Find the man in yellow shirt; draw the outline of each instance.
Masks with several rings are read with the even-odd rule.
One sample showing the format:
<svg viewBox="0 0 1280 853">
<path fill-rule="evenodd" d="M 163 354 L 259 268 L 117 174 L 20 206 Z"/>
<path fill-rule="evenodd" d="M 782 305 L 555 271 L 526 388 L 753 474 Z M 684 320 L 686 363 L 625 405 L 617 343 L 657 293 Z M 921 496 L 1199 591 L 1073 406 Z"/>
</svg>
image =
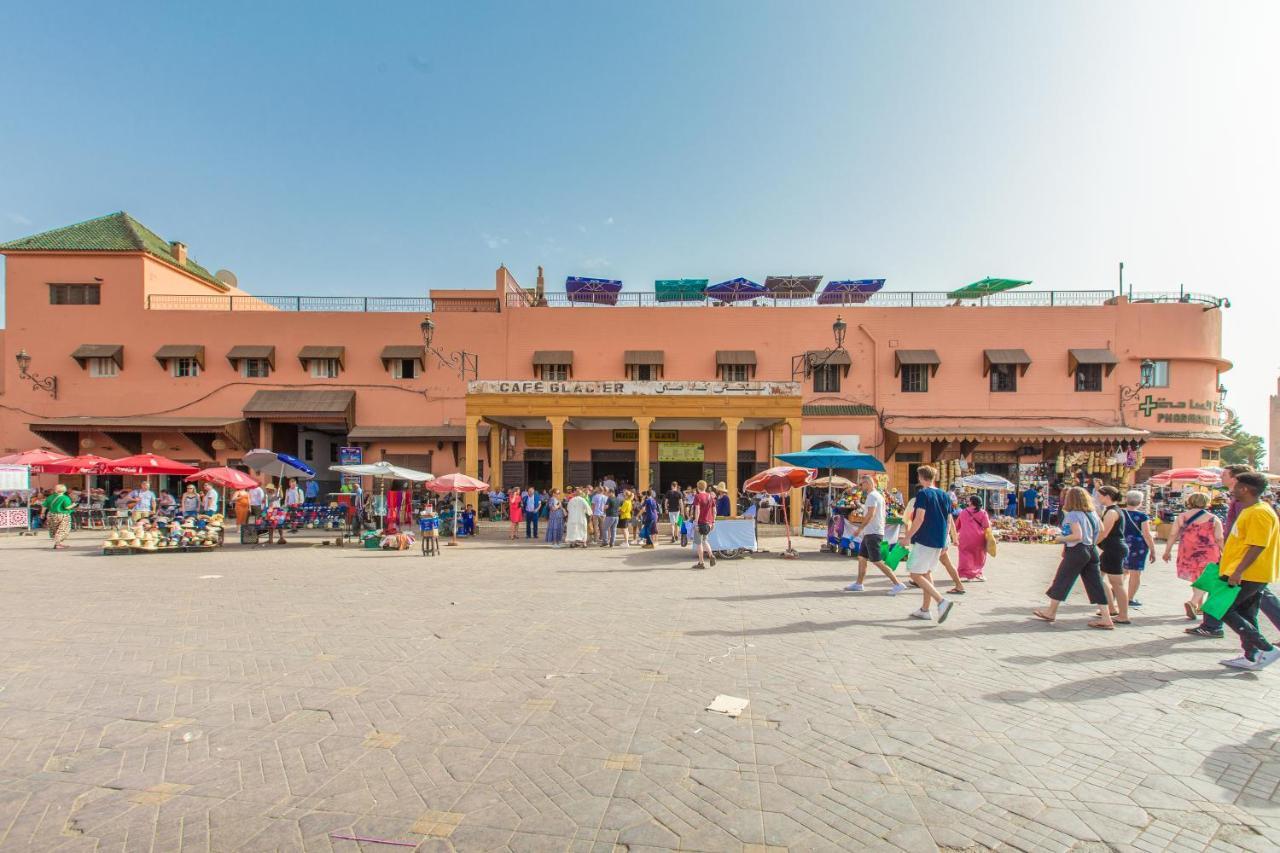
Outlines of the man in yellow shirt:
<svg viewBox="0 0 1280 853">
<path fill-rule="evenodd" d="M 1245 472 L 1236 477 L 1233 493 L 1241 508 L 1224 546 L 1220 569 L 1230 585 L 1240 587 L 1239 595 L 1223 617 L 1223 622 L 1240 636 L 1243 652 L 1241 657 L 1222 662 L 1225 666 L 1254 670 L 1264 668 L 1280 658 L 1280 651 L 1268 642 L 1256 626 L 1261 593 L 1280 576 L 1280 523 L 1274 510 L 1259 498 L 1268 486 L 1265 477 L 1255 472 Z"/>
</svg>

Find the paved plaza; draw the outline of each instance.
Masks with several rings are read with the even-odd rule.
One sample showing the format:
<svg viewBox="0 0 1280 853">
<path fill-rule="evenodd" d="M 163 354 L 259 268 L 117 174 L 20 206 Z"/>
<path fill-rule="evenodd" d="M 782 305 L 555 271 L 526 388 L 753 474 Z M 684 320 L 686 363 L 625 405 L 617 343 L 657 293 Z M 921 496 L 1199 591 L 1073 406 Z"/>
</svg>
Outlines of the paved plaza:
<svg viewBox="0 0 1280 853">
<path fill-rule="evenodd" d="M 409 850 L 331 836 L 364 836 L 434 850 L 1274 850 L 1280 847 L 1280 669 L 1241 674 L 1217 666 L 1236 646 L 1182 635 L 1185 588 L 1162 563 L 1149 572 L 1134 625 L 1111 633 L 1089 630 L 1081 590 L 1055 626 L 1030 620 L 1055 564 L 1057 548 L 1008 545 L 940 627 L 906 618 L 918 596 L 886 597 L 882 578 L 861 595 L 842 593 L 852 562 L 808 551 L 796 561 L 763 554 L 698 572 L 677 548 L 574 551 L 527 547 L 488 535 L 435 558 L 303 545 L 109 558 L 96 554 L 97 535 L 76 534 L 71 551 L 54 553 L 42 537 L 0 540 L 0 850 Z M 719 693 L 750 700 L 738 719 L 704 710 Z"/>
</svg>

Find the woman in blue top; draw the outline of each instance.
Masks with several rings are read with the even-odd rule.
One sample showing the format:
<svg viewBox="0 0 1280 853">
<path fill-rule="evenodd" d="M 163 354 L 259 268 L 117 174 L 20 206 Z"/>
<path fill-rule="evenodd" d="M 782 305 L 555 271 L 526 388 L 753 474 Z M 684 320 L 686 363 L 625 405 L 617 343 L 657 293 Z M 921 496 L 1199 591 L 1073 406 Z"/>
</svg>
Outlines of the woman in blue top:
<svg viewBox="0 0 1280 853">
<path fill-rule="evenodd" d="M 1130 606 L 1141 607 L 1140 602 L 1136 601 L 1136 596 L 1142 577 L 1141 573 L 1147 563 L 1154 563 L 1156 558 L 1154 541 L 1150 528 L 1151 516 L 1141 510 L 1145 495 L 1139 490 L 1131 490 L 1125 494 L 1125 508 L 1123 512 L 1123 525 L 1125 541 L 1128 545 L 1128 553 L 1124 566 L 1128 579 L 1128 596 Z"/>
<path fill-rule="evenodd" d="M 1058 608 L 1070 592 L 1077 578 L 1083 581 L 1089 601 L 1102 607 L 1098 618 L 1089 622 L 1089 627 L 1106 630 L 1114 629 L 1104 585 L 1102 580 L 1096 543 L 1102 523 L 1094 510 L 1092 500 L 1087 491 L 1079 487 L 1071 487 L 1064 494 L 1062 506 L 1065 513 L 1064 533 L 1056 539 L 1064 545 L 1063 556 L 1052 583 L 1047 591 L 1050 602 L 1047 608 L 1034 610 L 1033 615 L 1047 622 L 1055 621 Z"/>
</svg>

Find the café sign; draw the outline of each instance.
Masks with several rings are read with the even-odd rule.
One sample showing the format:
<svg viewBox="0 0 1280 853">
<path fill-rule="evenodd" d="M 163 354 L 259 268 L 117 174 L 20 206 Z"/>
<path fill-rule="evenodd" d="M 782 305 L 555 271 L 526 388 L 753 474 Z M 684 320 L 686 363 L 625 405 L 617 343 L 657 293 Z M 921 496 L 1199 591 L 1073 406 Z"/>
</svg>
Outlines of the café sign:
<svg viewBox="0 0 1280 853">
<path fill-rule="evenodd" d="M 721 381 L 585 381 L 569 380 L 555 381 L 533 380 L 480 380 L 468 382 L 468 394 L 513 394 L 591 396 L 620 396 L 625 395 L 656 396 L 799 396 L 801 386 L 796 382 L 762 381 L 729 382 Z"/>
<path fill-rule="evenodd" d="M 658 462 L 704 462 L 704 445 L 699 442 L 663 442 L 658 444 Z"/>
</svg>

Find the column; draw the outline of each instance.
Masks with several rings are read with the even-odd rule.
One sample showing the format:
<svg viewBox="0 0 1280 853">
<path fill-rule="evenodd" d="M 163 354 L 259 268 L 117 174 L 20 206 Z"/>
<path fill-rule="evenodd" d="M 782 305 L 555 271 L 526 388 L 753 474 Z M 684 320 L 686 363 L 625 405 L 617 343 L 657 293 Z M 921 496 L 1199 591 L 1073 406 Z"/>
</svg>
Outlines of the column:
<svg viewBox="0 0 1280 853">
<path fill-rule="evenodd" d="M 564 455 L 564 427 L 568 419 L 567 416 L 558 416 L 547 416 L 551 427 L 552 437 L 551 459 L 552 467 L 552 488 L 563 490 L 565 486 Z"/>
<path fill-rule="evenodd" d="M 650 427 L 655 417 L 651 416 L 638 416 L 633 418 L 638 430 L 637 461 L 637 483 L 641 494 L 650 488 Z"/>
<path fill-rule="evenodd" d="M 770 430 L 769 441 L 769 450 L 768 467 L 772 467 L 780 463 L 774 458 L 779 454 L 785 452 L 783 440 L 784 438 L 783 433 L 785 424 L 780 422 L 772 426 Z"/>
<path fill-rule="evenodd" d="M 478 426 L 482 419 L 478 416 L 467 416 L 465 420 L 465 461 L 466 475 L 473 478 L 478 478 L 478 463 L 479 459 L 478 442 Z M 478 510 L 479 494 L 474 492 L 464 494 L 466 504 L 472 508 Z"/>
<path fill-rule="evenodd" d="M 488 480 L 490 482 L 492 491 L 500 491 L 503 487 L 502 460 L 501 429 L 495 424 L 490 424 L 489 445 L 488 457 L 490 470 Z"/>
<path fill-rule="evenodd" d="M 793 524 L 798 525 L 797 529 L 802 531 L 803 515 L 803 490 L 797 489 L 791 491 L 789 516 Z M 802 427 L 800 418 L 788 418 L 787 423 L 790 434 L 790 452 L 798 452 L 802 450 Z"/>
<path fill-rule="evenodd" d="M 726 430 L 726 484 L 731 500 L 731 508 L 730 517 L 738 518 L 738 431 L 743 418 L 739 417 L 722 417 L 722 422 Z"/>
</svg>

